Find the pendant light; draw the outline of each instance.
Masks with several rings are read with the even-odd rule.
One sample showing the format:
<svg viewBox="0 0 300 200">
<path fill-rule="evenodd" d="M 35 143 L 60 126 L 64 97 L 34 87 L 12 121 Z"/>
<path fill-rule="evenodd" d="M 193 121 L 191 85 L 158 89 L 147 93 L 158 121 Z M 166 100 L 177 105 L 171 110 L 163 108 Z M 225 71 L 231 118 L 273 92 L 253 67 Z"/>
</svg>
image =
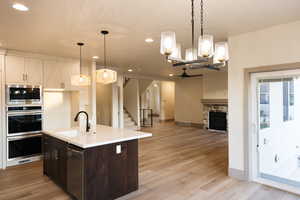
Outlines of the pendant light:
<svg viewBox="0 0 300 200">
<path fill-rule="evenodd" d="M 104 37 L 104 68 L 96 71 L 96 79 L 98 83 L 108 84 L 113 83 L 117 81 L 117 72 L 113 70 L 107 69 L 106 56 L 106 35 L 107 35 L 110 33 L 106 30 L 104 30 L 100 32 Z"/>
<path fill-rule="evenodd" d="M 80 42 L 76 44 L 79 46 L 80 50 L 80 74 L 78 75 L 73 75 L 71 78 L 71 84 L 75 86 L 87 86 L 91 84 L 91 80 L 89 76 L 82 74 L 82 46 L 85 46 L 83 45 L 85 44 Z"/>
</svg>

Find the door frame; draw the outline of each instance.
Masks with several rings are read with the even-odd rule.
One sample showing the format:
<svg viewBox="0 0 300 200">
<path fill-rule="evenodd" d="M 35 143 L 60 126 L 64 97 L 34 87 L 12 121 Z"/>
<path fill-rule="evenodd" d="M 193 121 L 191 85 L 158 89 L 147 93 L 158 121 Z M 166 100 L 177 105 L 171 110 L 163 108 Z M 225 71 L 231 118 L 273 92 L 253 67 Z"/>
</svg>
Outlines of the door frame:
<svg viewBox="0 0 300 200">
<path fill-rule="evenodd" d="M 300 69 L 281 69 L 283 70 L 257 72 L 253 72 L 249 73 L 248 90 L 248 137 L 245 137 L 245 143 L 247 143 L 247 149 L 244 150 L 247 154 L 246 160 L 248 165 L 246 171 L 247 169 L 248 180 L 256 182 L 274 187 L 288 191 L 293 193 L 300 194 L 299 188 L 293 186 L 287 185 L 273 181 L 262 178 L 259 175 L 259 152 L 258 139 L 259 139 L 258 135 L 259 131 L 258 102 L 258 86 L 259 80 L 264 79 L 270 79 L 283 78 L 298 75 L 300 76 Z"/>
</svg>

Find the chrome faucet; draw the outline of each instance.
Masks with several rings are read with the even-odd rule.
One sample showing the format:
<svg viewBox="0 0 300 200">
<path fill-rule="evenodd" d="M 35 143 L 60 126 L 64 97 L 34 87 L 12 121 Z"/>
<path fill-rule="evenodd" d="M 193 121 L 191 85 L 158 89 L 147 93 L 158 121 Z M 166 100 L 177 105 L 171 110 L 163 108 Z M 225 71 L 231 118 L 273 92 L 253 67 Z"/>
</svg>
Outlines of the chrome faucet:
<svg viewBox="0 0 300 200">
<path fill-rule="evenodd" d="M 79 121 L 78 120 L 79 115 L 82 113 L 84 113 L 86 116 L 86 132 L 89 132 L 90 128 L 89 119 L 88 113 L 85 111 L 79 111 L 76 115 L 74 119 L 75 122 Z"/>
</svg>

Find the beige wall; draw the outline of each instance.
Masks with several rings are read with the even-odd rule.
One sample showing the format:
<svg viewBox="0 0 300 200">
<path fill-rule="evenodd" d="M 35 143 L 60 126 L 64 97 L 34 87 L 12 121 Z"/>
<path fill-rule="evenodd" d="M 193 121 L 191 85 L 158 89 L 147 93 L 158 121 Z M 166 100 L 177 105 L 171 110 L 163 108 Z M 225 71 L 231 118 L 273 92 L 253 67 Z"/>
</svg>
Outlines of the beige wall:
<svg viewBox="0 0 300 200">
<path fill-rule="evenodd" d="M 139 87 L 138 80 L 136 79 L 130 79 L 126 86 L 125 87 L 123 92 L 124 98 L 124 106 L 131 116 L 136 123 L 139 124 Z"/>
<path fill-rule="evenodd" d="M 170 120 L 174 119 L 175 115 L 174 117 L 175 96 L 175 83 L 170 81 L 161 81 L 160 84 L 160 101 L 161 99 L 160 107 L 161 105 L 160 114 L 160 119 L 163 120 Z"/>
<path fill-rule="evenodd" d="M 202 114 L 203 108 L 201 102 L 201 101 L 203 94 L 203 79 L 201 78 L 191 78 L 189 79 L 181 79 L 176 81 L 175 84 L 175 121 L 179 122 L 183 122 L 194 123 L 202 124 L 203 119 Z"/>
<path fill-rule="evenodd" d="M 203 98 L 206 99 L 227 99 L 228 97 L 228 76 L 227 72 L 222 71 L 218 72 L 211 72 L 203 75 Z"/>
<path fill-rule="evenodd" d="M 229 103 L 229 168 L 244 170 L 244 129 L 245 125 L 243 120 L 244 116 L 244 70 L 245 68 L 258 67 L 272 65 L 300 62 L 300 53 L 299 49 L 300 43 L 300 21 L 276 26 L 257 31 L 235 36 L 229 38 L 230 60 L 228 69 Z"/>
<path fill-rule="evenodd" d="M 139 91 L 140 95 L 142 95 L 150 85 L 153 81 L 154 80 L 140 79 L 139 82 Z"/>
<path fill-rule="evenodd" d="M 112 84 L 108 84 L 106 85 L 99 83 L 97 83 L 96 90 L 96 106 L 97 120 L 97 124 L 112 126 Z"/>
</svg>

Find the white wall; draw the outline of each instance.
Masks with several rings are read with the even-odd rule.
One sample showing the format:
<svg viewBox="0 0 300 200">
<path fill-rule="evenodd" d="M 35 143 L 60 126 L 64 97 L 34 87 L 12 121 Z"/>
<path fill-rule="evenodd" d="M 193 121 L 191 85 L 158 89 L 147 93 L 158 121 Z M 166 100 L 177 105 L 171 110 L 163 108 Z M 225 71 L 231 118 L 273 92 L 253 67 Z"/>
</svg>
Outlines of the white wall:
<svg viewBox="0 0 300 200">
<path fill-rule="evenodd" d="M 229 168 L 244 170 L 244 120 L 244 104 L 243 100 L 244 90 L 244 70 L 245 68 L 279 64 L 300 62 L 299 45 L 300 47 L 300 21 L 276 26 L 257 31 L 235 36 L 229 37 L 229 48 L 230 58 L 228 70 L 228 86 L 229 91 L 228 95 L 229 101 Z"/>
<path fill-rule="evenodd" d="M 228 97 L 228 76 L 227 71 L 222 71 L 218 72 L 211 72 L 203 75 L 203 99 L 227 99 Z"/>
<path fill-rule="evenodd" d="M 3 69 L 4 69 L 4 54 L 5 52 L 0 49 L 0 116 L 1 114 L 0 121 L 0 161 L 0 169 L 4 168 L 5 167 L 4 160 L 6 158 L 5 155 L 6 151 L 5 150 L 6 144 L 5 140 L 6 136 L 5 129 L 3 125 L 5 124 L 5 104 L 4 106 L 5 101 L 5 97 L 4 93 L 5 89 Z"/>
<path fill-rule="evenodd" d="M 203 81 L 202 77 L 200 78 L 195 78 L 181 79 L 176 81 L 175 84 L 175 121 L 178 122 L 182 122 L 193 123 L 202 124 L 203 122 L 203 118 L 202 114 L 203 110 L 203 107 L 201 103 L 201 99 L 203 98 Z"/>
<path fill-rule="evenodd" d="M 49 130 L 65 128 L 70 128 L 72 119 L 71 113 L 71 92 L 44 92 L 44 130 Z"/>
<path fill-rule="evenodd" d="M 163 120 L 170 120 L 174 119 L 175 115 L 174 117 L 175 96 L 175 83 L 170 81 L 161 81 L 160 84 L 160 97 L 161 101 L 160 106 L 161 106 L 160 113 L 160 119 Z"/>
<path fill-rule="evenodd" d="M 117 128 L 123 128 L 124 126 L 123 104 L 123 75 L 120 75 L 119 73 L 118 77 L 117 82 L 112 84 L 112 127 Z"/>
<path fill-rule="evenodd" d="M 136 79 L 130 79 L 128 83 L 126 85 L 124 89 L 124 94 L 123 92 L 124 98 L 124 106 L 128 112 L 129 112 L 133 119 L 138 125 L 138 127 L 140 122 L 139 109 L 139 87 L 138 80 Z"/>
</svg>

